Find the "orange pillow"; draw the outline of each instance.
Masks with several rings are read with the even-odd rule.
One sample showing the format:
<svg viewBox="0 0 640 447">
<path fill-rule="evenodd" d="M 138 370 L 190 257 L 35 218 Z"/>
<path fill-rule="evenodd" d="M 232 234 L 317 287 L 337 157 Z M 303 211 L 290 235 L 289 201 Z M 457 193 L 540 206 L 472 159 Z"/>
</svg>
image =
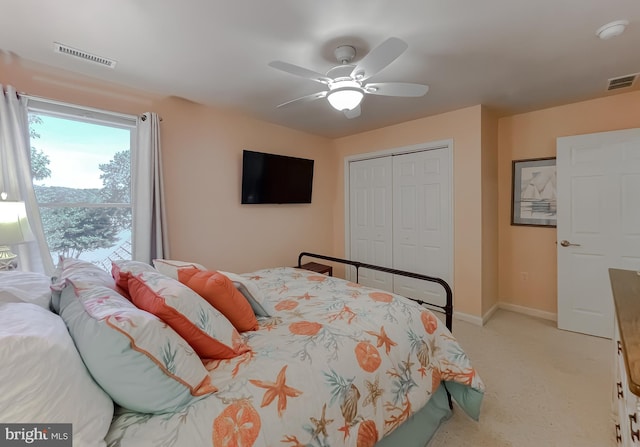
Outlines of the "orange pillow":
<svg viewBox="0 0 640 447">
<path fill-rule="evenodd" d="M 143 262 L 130 260 L 118 260 L 116 261 L 112 261 L 111 273 L 117 287 L 120 288 L 119 292 L 129 299 L 130 299 L 128 288 L 128 280 L 129 276 L 139 274 L 146 271 L 156 271 L 151 265 Z"/>
<path fill-rule="evenodd" d="M 193 290 L 176 280 L 156 272 L 147 271 L 135 276 L 130 275 L 128 281 L 129 290 L 133 304 L 139 308 L 155 315 L 167 324 L 186 340 L 201 358 L 210 359 L 226 359 L 234 357 L 250 350 L 236 329 L 227 318 Z"/>
<path fill-rule="evenodd" d="M 246 299 L 237 289 L 228 277 L 216 271 L 205 271 L 194 268 L 183 268 L 178 270 L 178 277 L 179 281 L 187 286 L 210 303 L 214 307 L 222 313 L 234 326 L 240 332 L 255 330 L 258 328 L 258 323 L 254 313 L 249 303 Z"/>
</svg>

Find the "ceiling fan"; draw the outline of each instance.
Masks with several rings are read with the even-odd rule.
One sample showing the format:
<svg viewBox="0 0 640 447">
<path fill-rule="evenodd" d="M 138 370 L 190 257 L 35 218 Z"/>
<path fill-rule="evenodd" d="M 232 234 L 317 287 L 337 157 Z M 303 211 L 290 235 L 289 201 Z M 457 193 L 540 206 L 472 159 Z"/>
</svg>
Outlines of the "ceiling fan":
<svg viewBox="0 0 640 447">
<path fill-rule="evenodd" d="M 323 98 L 327 98 L 332 107 L 344 113 L 347 118 L 356 118 L 361 114 L 360 104 L 365 94 L 388 96 L 415 97 L 423 96 L 429 90 L 427 85 L 411 83 L 391 82 L 378 83 L 365 81 L 386 67 L 402 54 L 408 47 L 407 43 L 398 38 L 391 37 L 372 50 L 356 65 L 350 64 L 356 53 L 354 46 L 344 45 L 336 48 L 334 54 L 341 65 L 332 68 L 324 75 L 320 73 L 282 61 L 272 61 L 268 65 L 279 70 L 324 84 L 326 89 L 316 93 L 288 101 L 277 106 L 278 108 L 287 106 L 297 103 L 307 102 Z"/>
</svg>

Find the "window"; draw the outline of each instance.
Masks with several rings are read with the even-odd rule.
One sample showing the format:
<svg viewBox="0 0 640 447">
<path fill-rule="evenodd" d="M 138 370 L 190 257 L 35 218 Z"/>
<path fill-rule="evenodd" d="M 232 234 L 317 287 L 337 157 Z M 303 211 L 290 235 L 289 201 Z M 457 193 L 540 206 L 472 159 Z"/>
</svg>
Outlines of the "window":
<svg viewBox="0 0 640 447">
<path fill-rule="evenodd" d="M 132 212 L 131 201 L 131 153 L 135 138 L 135 118 L 63 104 L 28 100 L 31 152 L 31 168 L 34 188 L 50 253 L 56 265 L 59 255 L 82 259 L 110 270 L 112 259 L 131 259 Z"/>
</svg>

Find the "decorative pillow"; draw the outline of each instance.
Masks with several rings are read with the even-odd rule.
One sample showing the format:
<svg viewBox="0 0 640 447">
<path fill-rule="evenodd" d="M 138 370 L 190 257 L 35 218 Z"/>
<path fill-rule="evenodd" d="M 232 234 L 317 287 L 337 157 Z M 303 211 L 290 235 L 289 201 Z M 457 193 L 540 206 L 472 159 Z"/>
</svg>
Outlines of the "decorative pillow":
<svg viewBox="0 0 640 447">
<path fill-rule="evenodd" d="M 200 264 L 192 262 L 188 262 L 176 260 L 154 259 L 153 263 L 156 270 L 165 275 L 177 280 L 178 278 L 178 270 L 184 268 L 195 268 L 201 270 L 208 270 Z"/>
<path fill-rule="evenodd" d="M 253 283 L 237 274 L 219 271 L 223 274 L 231 279 L 234 285 L 249 302 L 255 315 L 261 317 L 270 317 L 270 314 L 265 310 L 261 304 L 263 296 L 259 289 Z M 199 263 L 174 260 L 154 259 L 153 263 L 156 270 L 165 275 L 178 280 L 178 270 L 185 268 L 193 268 L 205 271 L 208 269 Z"/>
<path fill-rule="evenodd" d="M 60 255 L 59 261 L 51 281 L 51 289 L 52 293 L 51 306 L 55 312 L 59 312 L 60 291 L 65 287 L 67 279 L 74 281 L 78 284 L 81 282 L 86 285 L 100 285 L 114 289 L 118 289 L 114 280 L 107 271 L 90 262 L 74 258 L 66 258 Z"/>
<path fill-rule="evenodd" d="M 234 357 L 249 350 L 235 328 L 226 317 L 190 288 L 173 279 L 158 272 L 144 272 L 136 276 L 130 276 L 128 282 L 131 299 L 136 306 L 157 316 L 169 325 L 191 345 L 200 357 L 208 359 L 225 359 Z"/>
<path fill-rule="evenodd" d="M 112 261 L 112 267 L 111 274 L 117 285 L 128 294 L 128 278 L 132 275 L 137 275 L 143 272 L 150 271 L 157 271 L 150 265 L 141 261 L 125 260 L 119 260 L 117 261 Z"/>
<path fill-rule="evenodd" d="M 264 308 L 261 303 L 263 302 L 264 298 L 262 293 L 254 283 L 238 274 L 220 271 L 220 273 L 231 279 L 234 285 L 248 301 L 252 308 L 256 316 L 265 317 L 270 317 L 270 315 Z"/>
<path fill-rule="evenodd" d="M 61 294 L 61 315 L 67 326 L 84 362 L 96 381 L 120 406 L 143 413 L 161 413 L 178 411 L 195 400 L 217 390 L 210 384 L 210 378 L 201 360 L 185 340 L 155 316 L 136 307 L 126 299 L 111 289 L 104 287 L 78 288 L 71 281 Z"/>
<path fill-rule="evenodd" d="M 105 270 L 90 262 L 74 258 L 65 258 L 60 256 L 59 261 L 51 281 L 51 286 L 52 290 L 61 291 L 65 286 L 67 278 L 77 283 L 82 282 L 88 283 L 96 285 L 101 285 L 115 289 L 116 285 L 113 278 Z"/>
<path fill-rule="evenodd" d="M 36 304 L 48 310 L 52 293 L 50 287 L 51 279 L 47 276 L 39 273 L 16 271 L 5 271 L 0 273 L 0 303 L 4 302 L 31 303 Z"/>
<path fill-rule="evenodd" d="M 74 445 L 94 447 L 105 447 L 104 440 L 112 419 L 114 409 L 112 400 L 91 378 L 61 318 L 37 305 L 29 303 L 0 303 L 0 397 L 0 422 L 5 423 L 72 423 Z"/>
<path fill-rule="evenodd" d="M 232 282 L 227 276 L 215 271 L 205 271 L 194 268 L 182 268 L 178 270 L 178 277 L 179 281 L 187 286 L 210 303 L 214 307 L 222 313 L 234 326 L 239 332 L 254 330 L 258 329 L 258 323 L 255 315 L 249 303 L 239 291 L 234 286 Z"/>
</svg>

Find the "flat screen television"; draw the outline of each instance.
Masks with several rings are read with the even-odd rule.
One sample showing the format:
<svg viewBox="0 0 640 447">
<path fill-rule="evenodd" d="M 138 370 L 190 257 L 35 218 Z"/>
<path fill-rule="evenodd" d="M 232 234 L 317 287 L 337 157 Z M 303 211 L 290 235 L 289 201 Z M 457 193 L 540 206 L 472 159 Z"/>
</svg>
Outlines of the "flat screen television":
<svg viewBox="0 0 640 447">
<path fill-rule="evenodd" d="M 242 184 L 241 204 L 274 204 L 311 203 L 314 166 L 314 160 L 266 153 L 244 150 L 243 155 Z"/>
</svg>

